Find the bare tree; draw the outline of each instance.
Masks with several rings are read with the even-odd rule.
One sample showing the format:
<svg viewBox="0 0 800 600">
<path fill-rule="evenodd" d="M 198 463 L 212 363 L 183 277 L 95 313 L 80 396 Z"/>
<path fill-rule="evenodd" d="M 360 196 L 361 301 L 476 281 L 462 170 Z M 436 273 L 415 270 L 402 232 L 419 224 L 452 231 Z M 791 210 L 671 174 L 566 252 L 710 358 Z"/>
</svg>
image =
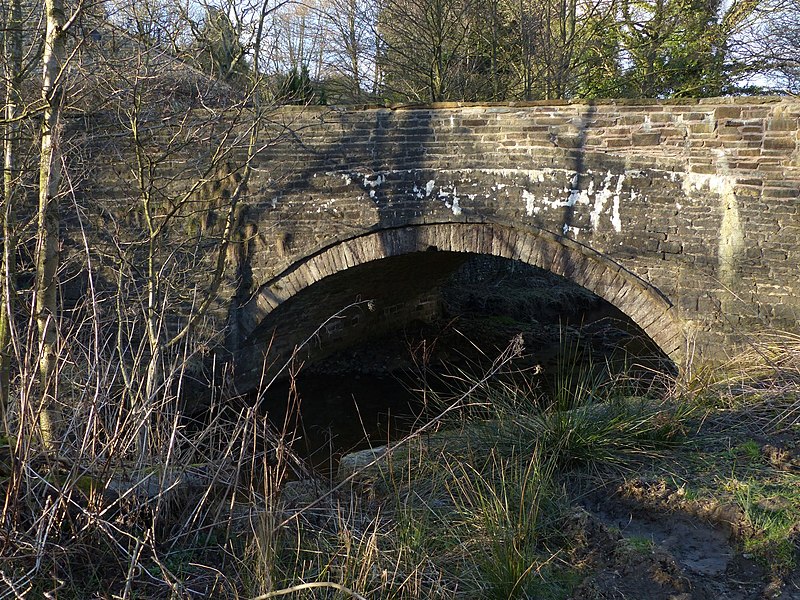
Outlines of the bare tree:
<svg viewBox="0 0 800 600">
<path fill-rule="evenodd" d="M 378 28 L 385 47 L 381 59 L 385 76 L 385 86 L 390 91 L 412 99 L 434 102 L 457 98 L 460 85 L 459 78 L 463 73 L 462 66 L 468 45 L 468 19 L 473 9 L 472 0 L 385 0 L 381 3 L 378 21 Z"/>
<path fill-rule="evenodd" d="M 328 0 L 320 8 L 324 13 L 326 37 L 330 39 L 326 60 L 326 84 L 334 96 L 345 101 L 360 102 L 377 94 L 378 90 L 375 76 L 377 40 L 376 32 L 377 6 L 372 0 Z"/>
<path fill-rule="evenodd" d="M 318 81 L 324 75 L 328 41 L 325 36 L 325 29 L 323 21 L 323 12 L 319 8 L 319 0 L 311 0 L 304 2 L 288 2 L 279 4 L 270 16 L 272 42 L 269 47 L 269 60 L 272 72 L 281 74 L 300 73 L 305 69 L 312 80 Z M 262 61 L 262 68 L 268 68 L 268 64 Z"/>
<path fill-rule="evenodd" d="M 10 425 L 4 417 L 9 403 L 13 377 L 19 374 L 19 363 L 27 357 L 25 338 L 20 329 L 17 317 L 25 310 L 25 303 L 18 298 L 18 294 L 27 292 L 27 273 L 23 272 L 23 292 L 17 290 L 18 262 L 24 262 L 24 271 L 30 268 L 26 238 L 31 219 L 35 217 L 35 203 L 30 203 L 30 196 L 35 187 L 35 177 L 39 151 L 36 127 L 42 108 L 42 101 L 39 95 L 41 80 L 34 77 L 41 64 L 42 36 L 42 4 L 12 0 L 0 7 L 0 66 L 2 73 L 0 88 L 3 100 L 3 109 L 0 120 L 3 142 L 2 183 L 2 207 L 0 211 L 0 230 L 2 237 L 0 273 L 0 390 L 0 417 L 6 426 Z M 18 252 L 20 243 L 25 251 Z"/>
<path fill-rule="evenodd" d="M 44 108 L 42 116 L 37 233 L 35 300 L 35 313 L 39 337 L 39 372 L 42 400 L 40 415 L 41 436 L 46 445 L 52 445 L 58 420 L 56 404 L 54 375 L 56 371 L 57 319 L 58 311 L 56 297 L 57 287 L 56 274 L 59 263 L 59 229 L 58 200 L 61 175 L 60 122 L 64 99 L 63 73 L 67 58 L 66 47 L 66 31 L 79 13 L 74 13 L 71 19 L 67 20 L 63 0 L 44 0 L 45 26 L 45 37 L 42 56 L 43 70 L 41 92 Z"/>
<path fill-rule="evenodd" d="M 15 201 L 18 194 L 18 167 L 19 121 L 22 98 L 22 13 L 21 0 L 11 0 L 3 12 L 3 69 L 5 93 L 4 103 L 3 170 L 3 206 L 0 216 L 3 237 L 2 262 L 0 269 L 0 293 L 2 297 L 2 310 L 0 314 L 0 417 L 6 426 L 6 412 L 10 395 L 11 331 L 15 308 L 15 278 L 16 248 L 13 220 Z"/>
<path fill-rule="evenodd" d="M 204 326 L 212 312 L 219 320 L 236 288 L 236 246 L 242 242 L 243 205 L 251 170 L 250 163 L 258 149 L 270 103 L 261 67 L 263 43 L 271 7 L 266 1 L 210 6 L 200 14 L 225 15 L 226 27 L 238 34 L 237 76 L 232 79 L 218 69 L 225 61 L 214 63 L 207 73 L 201 64 L 178 59 L 171 44 L 154 42 L 150 37 L 138 37 L 139 25 L 131 25 L 123 52 L 106 51 L 102 58 L 103 84 L 115 94 L 104 130 L 115 130 L 106 150 L 129 160 L 130 170 L 121 174 L 121 187 L 136 191 L 130 197 L 111 199 L 106 206 L 97 206 L 98 218 L 112 218 L 113 227 L 103 248 L 115 274 L 116 344 L 125 386 L 122 395 L 136 422 L 141 423 L 137 454 L 143 457 L 154 444 L 147 436 L 149 417 L 157 419 L 162 400 L 175 397 L 178 376 L 188 365 L 202 363 L 204 349 L 223 342 L 221 331 Z M 182 57 L 209 40 L 202 22 L 182 26 L 201 35 L 177 50 Z M 176 39 L 177 32 L 161 32 L 160 39 Z"/>
<path fill-rule="evenodd" d="M 776 37 L 780 40 L 777 51 L 771 58 L 773 69 L 781 74 L 785 82 L 784 88 L 794 94 L 800 94 L 800 55 L 800 6 L 794 6 L 787 17 L 783 27 L 775 27 Z"/>
<path fill-rule="evenodd" d="M 771 1 L 758 3 L 753 13 L 756 18 L 743 35 L 734 37 L 731 52 L 743 63 L 752 67 L 747 74 L 754 85 L 771 90 L 778 90 L 800 95 L 800 0 L 769 0 Z"/>
</svg>

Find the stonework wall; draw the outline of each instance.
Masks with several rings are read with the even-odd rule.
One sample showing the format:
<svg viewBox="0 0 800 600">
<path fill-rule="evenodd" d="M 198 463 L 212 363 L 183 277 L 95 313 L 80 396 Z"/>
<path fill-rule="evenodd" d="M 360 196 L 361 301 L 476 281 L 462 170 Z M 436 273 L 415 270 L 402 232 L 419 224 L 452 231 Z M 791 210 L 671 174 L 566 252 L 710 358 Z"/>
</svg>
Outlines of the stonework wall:
<svg viewBox="0 0 800 600">
<path fill-rule="evenodd" d="M 322 277 L 371 259 L 424 250 L 430 240 L 445 237 L 451 249 L 507 255 L 559 272 L 591 288 L 629 314 L 641 303 L 637 322 L 672 355 L 684 360 L 692 352 L 719 360 L 750 336 L 770 327 L 798 331 L 800 303 L 800 100 L 772 97 L 667 101 L 618 101 L 501 105 L 450 104 L 388 108 L 288 107 L 276 110 L 257 156 L 240 225 L 244 240 L 237 255 L 247 272 L 246 289 L 237 292 L 242 305 L 232 307 L 236 345 L 245 344 L 274 307 Z M 386 235 L 375 237 L 376 232 L 402 230 L 407 239 L 394 249 Z M 447 224 L 486 224 L 473 235 L 463 228 L 435 228 Z"/>
<path fill-rule="evenodd" d="M 416 223 L 471 222 L 507 224 L 521 231 L 541 231 L 585 245 L 641 279 L 668 299 L 689 343 L 705 356 L 720 357 L 744 337 L 768 327 L 797 330 L 800 313 L 800 102 L 775 97 L 668 102 L 553 103 L 512 106 L 446 105 L 355 110 L 328 108 L 285 109 L 278 118 L 293 135 L 260 153 L 250 194 L 258 235 L 251 254 L 254 292 L 276 282 L 284 271 L 324 248 L 370 231 Z M 264 310 L 243 310 L 244 318 L 260 318 Z"/>
</svg>

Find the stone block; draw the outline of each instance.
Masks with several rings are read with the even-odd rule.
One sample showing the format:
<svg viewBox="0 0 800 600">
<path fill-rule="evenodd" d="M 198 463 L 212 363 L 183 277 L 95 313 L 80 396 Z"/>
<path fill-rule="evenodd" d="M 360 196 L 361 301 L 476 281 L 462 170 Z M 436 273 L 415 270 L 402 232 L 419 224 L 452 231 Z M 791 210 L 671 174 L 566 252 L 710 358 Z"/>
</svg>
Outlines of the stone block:
<svg viewBox="0 0 800 600">
<path fill-rule="evenodd" d="M 800 188 L 792 186 L 792 187 L 766 186 L 762 188 L 761 196 L 766 199 L 772 198 L 777 199 L 795 199 L 800 198 Z"/>
<path fill-rule="evenodd" d="M 636 132 L 632 134 L 632 144 L 635 146 L 654 146 L 660 144 L 661 140 L 661 133 L 657 131 L 653 132 Z"/>
<path fill-rule="evenodd" d="M 620 117 L 618 121 L 619 124 L 627 126 L 634 125 L 642 125 L 645 121 L 645 115 L 641 114 L 627 114 Z"/>
<path fill-rule="evenodd" d="M 785 136 L 775 136 L 765 137 L 763 141 L 763 148 L 766 150 L 793 150 L 797 148 L 796 135 L 787 135 Z"/>
<path fill-rule="evenodd" d="M 717 174 L 717 167 L 713 165 L 709 164 L 696 164 L 689 163 L 689 172 L 694 173 L 701 174 L 705 174 L 712 175 Z"/>
<path fill-rule="evenodd" d="M 591 291 L 595 292 L 597 282 L 600 278 L 600 273 L 605 270 L 603 265 L 596 257 L 589 255 L 585 255 L 582 268 L 575 270 L 572 276 L 572 280 L 579 285 Z"/>
<path fill-rule="evenodd" d="M 704 134 L 709 134 L 714 133 L 717 125 L 713 122 L 709 122 L 705 121 L 698 123 L 690 123 L 688 127 L 689 132 L 693 135 Z"/>
<path fill-rule="evenodd" d="M 683 244 L 678 241 L 663 241 L 658 244 L 658 250 L 665 253 L 670 254 L 681 254 L 683 251 Z"/>
<path fill-rule="evenodd" d="M 791 132 L 796 133 L 798 130 L 798 120 L 784 117 L 779 117 L 767 120 L 767 131 L 784 132 Z"/>
<path fill-rule="evenodd" d="M 533 245 L 531 253 L 531 264 L 550 271 L 559 244 L 543 240 L 543 236 L 539 236 Z"/>
<path fill-rule="evenodd" d="M 717 120 L 728 119 L 737 119 L 741 118 L 742 112 L 742 108 L 738 106 L 724 106 L 715 108 L 714 115 Z"/>
</svg>

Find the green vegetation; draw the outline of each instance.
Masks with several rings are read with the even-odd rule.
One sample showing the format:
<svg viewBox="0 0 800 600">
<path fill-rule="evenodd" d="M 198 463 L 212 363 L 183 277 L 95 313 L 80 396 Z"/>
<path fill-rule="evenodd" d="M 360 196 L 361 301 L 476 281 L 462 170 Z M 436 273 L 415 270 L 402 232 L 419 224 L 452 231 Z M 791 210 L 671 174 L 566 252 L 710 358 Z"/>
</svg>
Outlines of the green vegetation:
<svg viewBox="0 0 800 600">
<path fill-rule="evenodd" d="M 562 394 L 532 400 L 530 392 L 500 377 L 489 380 L 462 379 L 470 400 L 458 394 L 440 401 L 448 416 L 437 423 L 440 431 L 412 437 L 394 451 L 389 460 L 367 467 L 357 478 L 345 510 L 340 506 L 331 512 L 337 517 L 337 544 L 320 543 L 320 528 L 307 520 L 297 521 L 304 555 L 291 544 L 283 550 L 285 584 L 328 576 L 368 597 L 427 598 L 570 598 L 593 569 L 575 558 L 582 550 L 576 522 L 576 503 L 588 490 L 626 489 L 627 481 L 649 481 L 649 490 L 628 497 L 667 521 L 671 511 L 723 525 L 734 520 L 734 550 L 757 558 L 778 580 L 796 569 L 796 527 L 800 517 L 797 471 L 776 471 L 763 456 L 762 443 L 746 435 L 773 436 L 793 426 L 792 411 L 796 409 L 797 364 L 783 364 L 781 378 L 766 378 L 763 371 L 734 377 L 717 370 L 714 383 L 698 390 L 691 377 L 675 384 L 668 399 L 631 397 L 625 381 L 601 384 L 591 369 L 569 369 L 571 388 L 557 387 Z M 620 560 L 636 561 L 659 552 L 653 538 L 637 534 L 624 537 L 614 551 Z M 741 405 L 771 421 L 769 427 L 755 431 L 751 417 L 732 413 L 728 406 Z M 784 390 L 766 406 L 753 401 L 746 381 L 763 391 Z M 732 501 L 742 508 L 727 517 L 713 516 Z M 751 474 L 746 485 L 730 478 L 741 471 Z M 707 407 L 710 396 L 723 406 Z"/>
<path fill-rule="evenodd" d="M 4 522 L 9 524 L 3 551 L 3 585 L 19 596 L 138 598 L 205 596 L 219 598 L 553 598 L 583 597 L 605 567 L 598 557 L 625 565 L 665 559 L 653 535 L 601 522 L 581 506 L 585 499 L 610 497 L 668 523 L 672 514 L 731 528 L 733 551 L 758 562 L 777 583 L 797 572 L 800 482 L 795 451 L 800 375 L 797 346 L 771 344 L 769 368 L 751 367 L 747 374 L 716 371 L 712 382 L 700 387 L 692 376 L 659 387 L 660 397 L 635 396 L 631 381 L 603 379 L 592 365 L 565 361 L 551 391 L 522 383 L 524 375 L 511 369 L 518 347 L 512 348 L 478 377 L 461 374 L 438 400 L 438 416 L 392 447 L 387 455 L 359 469 L 336 485 L 313 477 L 285 449 L 279 432 L 269 431 L 253 409 L 219 411 L 211 424 L 191 432 L 173 420 L 150 434 L 172 442 L 151 454 L 92 452 L 91 445 L 75 446 L 71 463 L 55 463 L 16 440 L 3 441 Z M 104 448 L 120 444 L 126 435 L 122 429 Z"/>
<path fill-rule="evenodd" d="M 332 582 L 371 597 L 484 597 L 488 598 L 565 597 L 580 577 L 564 558 L 571 548 L 564 531 L 569 527 L 570 501 L 563 477 L 577 471 L 607 481 L 619 467 L 631 469 L 636 456 L 675 448 L 692 415 L 673 404 L 614 397 L 615 386 L 598 387 L 585 375 L 569 394 L 563 392 L 543 407 L 509 385 L 492 380 L 468 381 L 472 401 L 449 411 L 436 434 L 412 437 L 383 466 L 373 466 L 368 490 L 353 488 L 295 512 L 278 510 L 280 479 L 260 481 L 251 475 L 228 493 L 218 485 L 224 467 L 258 466 L 229 454 L 206 484 L 172 498 L 168 491 L 178 480 L 167 475 L 174 464 L 192 464 L 185 456 L 157 471 L 146 468 L 116 500 L 107 492 L 121 480 L 120 471 L 102 472 L 100 462 L 84 463 L 81 472 L 63 472 L 58 465 L 45 465 L 35 472 L 24 469 L 4 478 L 7 511 L 13 509 L 18 525 L 13 538 L 15 553 L 5 574 L 14 589 L 43 594 L 58 588 L 61 597 L 80 597 L 111 588 L 120 597 L 146 597 L 148 586 L 179 595 L 207 576 L 199 565 L 217 563 L 223 568 L 204 589 L 228 597 L 260 594 L 299 583 Z M 783 571 L 793 566 L 793 547 L 786 534 L 793 521 L 792 508 L 766 509 L 758 502 L 773 493 L 752 476 L 745 484 L 731 476 L 716 491 L 733 495 L 752 530 L 742 541 L 744 549 L 764 557 Z M 711 458 L 735 463 L 758 458 L 756 442 L 748 440 Z M 150 494 L 137 494 L 137 486 L 151 476 L 161 480 Z M 245 421 L 227 422 L 233 437 L 245 434 Z M 627 543 L 631 550 L 646 550 L 632 537 Z M 37 548 L 34 533 L 46 533 Z M 224 559 L 227 549 L 240 559 Z M 43 509 L 49 518 L 35 517 Z M 751 460 L 743 468 L 756 469 Z"/>
</svg>

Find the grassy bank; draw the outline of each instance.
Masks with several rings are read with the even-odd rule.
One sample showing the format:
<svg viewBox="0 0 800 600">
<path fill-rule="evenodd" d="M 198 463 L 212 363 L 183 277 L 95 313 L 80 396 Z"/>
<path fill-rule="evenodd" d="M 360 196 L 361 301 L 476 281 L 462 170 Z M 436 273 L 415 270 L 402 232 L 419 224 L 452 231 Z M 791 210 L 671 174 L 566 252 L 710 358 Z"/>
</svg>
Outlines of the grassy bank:
<svg viewBox="0 0 800 600">
<path fill-rule="evenodd" d="M 165 394 L 156 417 L 135 420 L 95 394 L 76 404 L 59 455 L 37 450 L 34 438 L 4 439 L 0 451 L 3 496 L 0 598 L 350 598 L 608 598 L 612 589 L 628 590 L 628 597 L 660 598 L 678 594 L 725 593 L 726 571 L 694 563 L 666 543 L 665 523 L 693 522 L 742 562 L 725 569 L 748 567 L 747 597 L 778 597 L 797 584 L 800 483 L 797 440 L 800 427 L 800 338 L 784 334 L 766 338 L 727 368 L 694 370 L 678 380 L 645 386 L 622 377 L 610 381 L 588 365 L 564 364 L 548 390 L 512 370 L 517 345 L 482 370 L 451 374 L 447 392 L 430 399 L 433 417 L 382 454 L 333 481 L 313 476 L 290 451 L 284 433 L 269 426 L 256 407 L 214 406 L 206 423 L 192 427 L 181 417 L 177 401 Z"/>
</svg>

